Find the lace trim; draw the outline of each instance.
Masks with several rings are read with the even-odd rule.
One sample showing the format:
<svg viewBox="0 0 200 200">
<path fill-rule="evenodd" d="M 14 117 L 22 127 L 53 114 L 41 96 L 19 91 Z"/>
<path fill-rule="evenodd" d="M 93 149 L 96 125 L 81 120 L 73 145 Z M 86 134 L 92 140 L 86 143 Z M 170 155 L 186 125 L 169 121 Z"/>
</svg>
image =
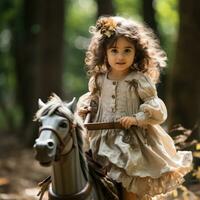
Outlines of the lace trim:
<svg viewBox="0 0 200 200">
<path fill-rule="evenodd" d="M 190 170 L 191 172 L 191 167 L 185 167 L 173 172 L 168 172 L 163 174 L 160 178 L 144 177 L 131 177 L 127 175 L 120 169 L 114 166 L 108 174 L 111 178 L 118 182 L 121 182 L 123 186 L 127 191 L 135 193 L 141 198 L 150 196 L 149 197 L 149 198 L 158 195 L 164 194 L 171 191 L 175 189 L 184 182 L 184 180 L 183 176 L 189 172 Z"/>
</svg>

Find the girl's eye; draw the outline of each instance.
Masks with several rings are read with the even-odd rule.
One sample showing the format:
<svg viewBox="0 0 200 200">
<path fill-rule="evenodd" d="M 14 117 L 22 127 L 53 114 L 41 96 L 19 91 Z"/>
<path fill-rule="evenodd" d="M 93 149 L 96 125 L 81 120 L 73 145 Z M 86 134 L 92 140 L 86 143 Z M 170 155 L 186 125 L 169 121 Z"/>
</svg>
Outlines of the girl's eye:
<svg viewBox="0 0 200 200">
<path fill-rule="evenodd" d="M 125 49 L 124 52 L 126 53 L 130 53 L 131 51 L 131 49 Z"/>
<path fill-rule="evenodd" d="M 59 125 L 60 128 L 67 128 L 67 123 L 65 122 L 61 122 Z"/>
<path fill-rule="evenodd" d="M 113 49 L 115 48 L 111 49 L 111 53 L 115 53 L 114 54 L 118 52 L 117 49 Z"/>
</svg>

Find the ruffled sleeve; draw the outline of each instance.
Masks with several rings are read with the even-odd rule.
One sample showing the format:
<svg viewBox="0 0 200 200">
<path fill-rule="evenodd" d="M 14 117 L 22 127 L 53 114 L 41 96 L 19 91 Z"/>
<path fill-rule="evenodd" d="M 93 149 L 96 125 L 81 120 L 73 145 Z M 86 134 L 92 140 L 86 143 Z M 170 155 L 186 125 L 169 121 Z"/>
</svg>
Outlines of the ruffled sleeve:
<svg viewBox="0 0 200 200">
<path fill-rule="evenodd" d="M 79 99 L 77 105 L 77 110 L 76 108 L 77 113 L 85 107 L 89 107 L 91 102 L 91 100 L 95 101 L 97 105 L 98 103 L 98 93 L 95 93 L 96 87 L 97 87 L 95 83 L 95 78 L 92 76 L 89 81 L 88 84 L 88 92 L 82 95 Z M 100 87 L 101 89 L 103 78 L 102 74 L 101 76 L 100 74 L 97 78 L 97 83 L 98 87 Z"/>
<path fill-rule="evenodd" d="M 160 124 L 166 120 L 167 116 L 167 111 L 166 107 L 164 103 L 157 95 L 156 87 L 154 83 L 150 80 L 151 79 L 142 73 L 138 73 L 137 84 L 137 90 L 138 94 L 142 101 L 142 103 L 139 108 L 139 112 L 135 114 L 136 119 L 139 126 L 142 126 L 152 124 Z"/>
<path fill-rule="evenodd" d="M 91 98 L 91 94 L 92 93 L 88 92 L 84 94 L 79 98 L 79 99 L 77 103 L 76 110 L 78 112 L 84 108 L 84 107 L 88 107 L 90 104 Z"/>
</svg>

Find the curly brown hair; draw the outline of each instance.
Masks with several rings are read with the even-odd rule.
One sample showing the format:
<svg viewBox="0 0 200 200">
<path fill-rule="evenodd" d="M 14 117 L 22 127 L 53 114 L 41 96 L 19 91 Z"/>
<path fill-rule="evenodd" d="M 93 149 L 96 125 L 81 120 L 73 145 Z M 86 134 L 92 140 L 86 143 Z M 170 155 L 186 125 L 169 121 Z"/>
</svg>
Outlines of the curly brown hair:
<svg viewBox="0 0 200 200">
<path fill-rule="evenodd" d="M 158 40 L 152 30 L 143 24 L 136 22 L 132 20 L 117 16 L 111 16 L 109 17 L 100 17 L 97 21 L 95 26 L 90 27 L 90 31 L 93 35 L 90 42 L 88 49 L 86 53 L 85 63 L 87 68 L 87 72 L 89 76 L 93 76 L 97 78 L 99 74 L 106 73 L 110 68 L 106 58 L 106 49 L 110 47 L 115 44 L 119 37 L 124 37 L 134 45 L 136 50 L 136 53 L 133 65 L 130 70 L 140 71 L 146 74 L 151 78 L 153 82 L 157 83 L 159 79 L 160 73 L 160 69 L 166 66 L 166 62 L 167 58 L 165 52 L 161 48 Z"/>
</svg>

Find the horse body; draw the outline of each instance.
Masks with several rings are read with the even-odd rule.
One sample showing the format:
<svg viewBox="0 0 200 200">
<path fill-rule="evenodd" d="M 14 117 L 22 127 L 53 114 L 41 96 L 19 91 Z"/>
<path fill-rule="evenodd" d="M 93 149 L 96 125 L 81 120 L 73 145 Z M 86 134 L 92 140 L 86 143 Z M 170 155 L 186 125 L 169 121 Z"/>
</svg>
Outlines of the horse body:
<svg viewBox="0 0 200 200">
<path fill-rule="evenodd" d="M 40 101 L 39 106 L 40 108 L 36 114 L 36 118 L 40 123 L 40 135 L 36 140 L 34 146 L 36 153 L 36 159 L 44 166 L 52 166 L 52 173 L 51 178 L 52 182 L 48 191 L 50 200 L 104 200 L 103 194 L 99 191 L 92 185 L 84 155 L 82 148 L 81 123 L 76 122 L 73 113 L 74 101 L 67 104 L 62 102 L 58 96 L 54 95 L 49 102 L 45 104 Z"/>
</svg>

